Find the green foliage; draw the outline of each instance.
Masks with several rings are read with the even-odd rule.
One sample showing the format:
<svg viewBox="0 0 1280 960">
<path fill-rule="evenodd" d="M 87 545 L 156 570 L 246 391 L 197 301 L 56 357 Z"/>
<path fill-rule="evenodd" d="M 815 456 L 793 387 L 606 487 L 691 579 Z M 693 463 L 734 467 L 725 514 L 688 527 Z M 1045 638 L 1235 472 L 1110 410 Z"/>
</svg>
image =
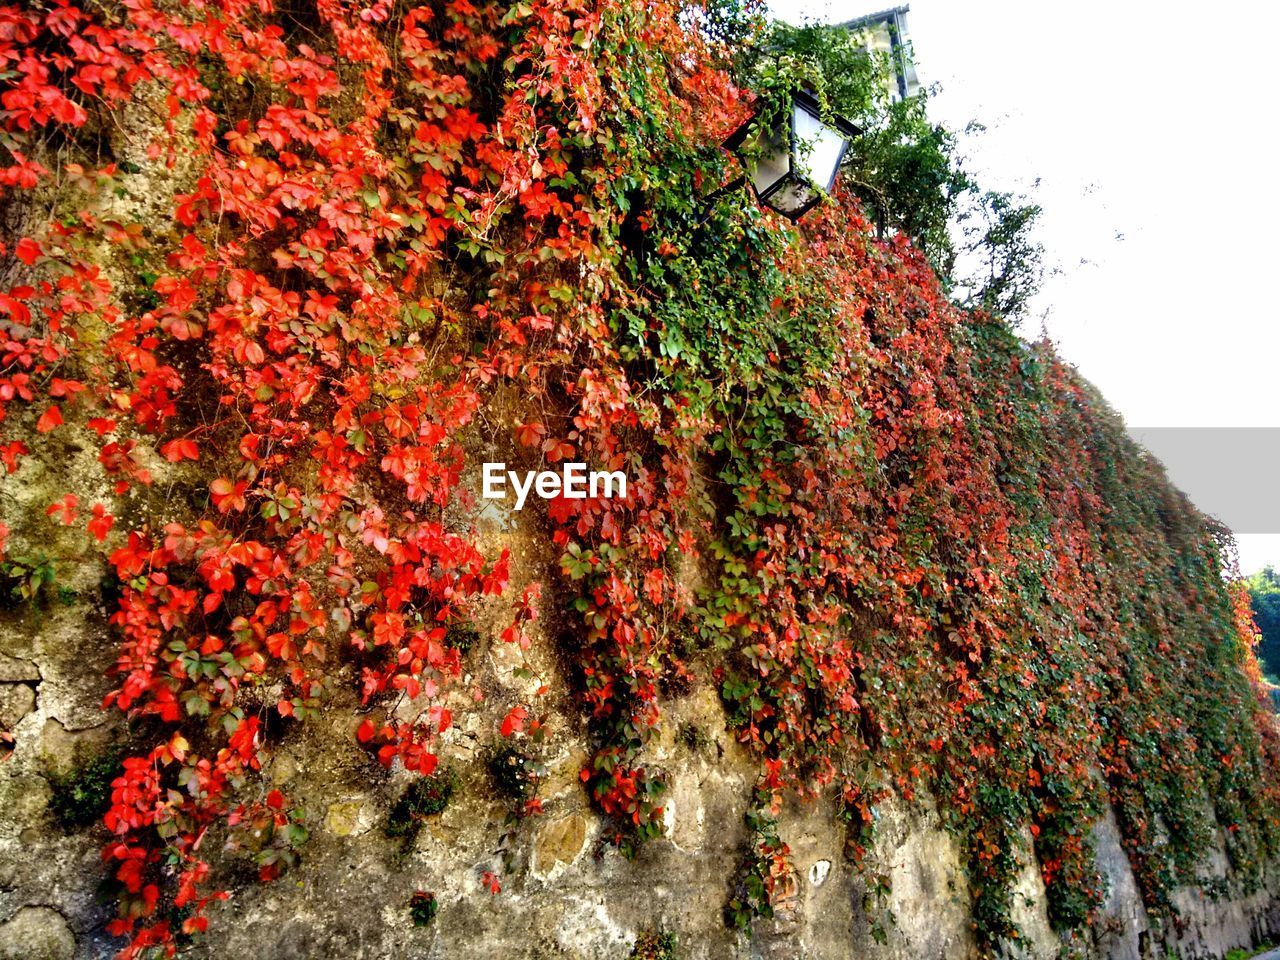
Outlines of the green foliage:
<svg viewBox="0 0 1280 960">
<path fill-rule="evenodd" d="M 883 945 L 888 943 L 890 929 L 897 925 L 896 915 L 888 904 L 892 890 L 890 874 L 882 872 L 864 873 L 865 887 L 862 900 L 863 910 L 868 920 L 869 932 L 874 942 Z"/>
<path fill-rule="evenodd" d="M 771 86 L 772 72 L 810 87 L 823 96 L 833 111 L 860 126 L 873 122 L 885 108 L 887 99 L 881 82 L 889 63 L 872 58 L 850 32 L 842 28 L 812 23 L 796 26 L 779 21 L 770 24 L 763 44 L 757 48 L 755 66 L 766 87 Z"/>
<path fill-rule="evenodd" d="M 768 29 L 768 7 L 762 0 L 708 0 L 702 4 L 685 8 L 688 21 L 720 56 L 731 71 L 736 67 L 739 73 L 753 57 L 756 39 Z"/>
<path fill-rule="evenodd" d="M 790 876 L 788 859 L 789 849 L 779 836 L 777 817 L 760 803 L 767 798 L 758 794 L 757 803 L 748 809 L 744 817 L 749 832 L 748 846 L 742 868 L 737 878 L 734 893 L 725 907 L 727 924 L 748 934 L 755 919 L 771 919 L 774 914 L 774 897 L 778 882 Z"/>
<path fill-rule="evenodd" d="M 41 599 L 46 589 L 55 582 L 56 574 L 54 563 L 41 555 L 33 556 L 10 556 L 0 563 L 0 604 L 12 607 L 24 602 L 35 603 Z"/>
<path fill-rule="evenodd" d="M 852 184 L 867 206 L 881 233 L 890 227 L 907 235 L 929 258 L 942 277 L 951 277 L 957 259 L 949 225 L 959 212 L 961 198 L 975 187 L 958 159 L 957 134 L 927 117 L 928 94 L 923 92 L 915 97 L 889 104 L 867 125 L 866 132 L 852 143 L 847 160 Z"/>
<path fill-rule="evenodd" d="M 964 261 L 970 266 L 962 279 L 956 281 L 955 294 L 965 307 L 984 311 L 995 316 L 1014 317 L 1024 314 L 1029 302 L 1039 289 L 1044 276 L 1042 245 L 1032 239 L 1033 230 L 1043 211 L 1041 207 L 1016 194 L 1006 192 L 973 190 L 967 193 L 967 201 L 956 217 L 962 232 Z"/>
<path fill-rule="evenodd" d="M 479 634 L 474 625 L 468 622 L 451 624 L 446 637 L 446 641 L 449 645 L 463 654 L 468 653 L 480 639 Z"/>
<path fill-rule="evenodd" d="M 61 827 L 68 831 L 81 829 L 98 822 L 106 811 L 111 797 L 111 783 L 120 773 L 121 751 L 107 751 L 79 757 L 70 770 L 64 773 L 50 772 L 45 775 L 51 789 L 49 809 Z"/>
</svg>

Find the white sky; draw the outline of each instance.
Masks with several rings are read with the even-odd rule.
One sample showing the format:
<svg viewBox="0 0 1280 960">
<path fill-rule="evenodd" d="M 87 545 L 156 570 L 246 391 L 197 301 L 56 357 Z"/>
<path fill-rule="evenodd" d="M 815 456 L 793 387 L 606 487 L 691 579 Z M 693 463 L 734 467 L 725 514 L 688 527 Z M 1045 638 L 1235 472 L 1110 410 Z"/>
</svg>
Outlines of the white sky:
<svg viewBox="0 0 1280 960">
<path fill-rule="evenodd" d="M 1039 238 L 1058 274 L 1049 278 L 1023 334 L 1037 335 L 1041 320 L 1062 354 L 1096 384 L 1133 427 L 1280 426 L 1280 405 L 1276 397 L 1280 313 L 1268 282 L 1280 267 L 1280 200 L 1275 173 L 1276 119 L 1275 41 L 1280 35 L 1280 4 L 1241 2 L 1222 7 L 1189 3 L 1080 0 L 1066 5 L 1007 0 L 912 0 L 907 18 L 922 83 L 942 86 L 931 115 L 957 129 L 978 118 L 989 130 L 963 143 L 971 166 L 991 188 L 1029 190 L 1034 179 L 1042 180 L 1033 196 L 1045 209 Z M 783 19 L 838 22 L 891 5 L 892 0 L 772 0 L 771 9 Z M 1280 534 L 1239 537 L 1244 571 L 1280 561 Z"/>
</svg>

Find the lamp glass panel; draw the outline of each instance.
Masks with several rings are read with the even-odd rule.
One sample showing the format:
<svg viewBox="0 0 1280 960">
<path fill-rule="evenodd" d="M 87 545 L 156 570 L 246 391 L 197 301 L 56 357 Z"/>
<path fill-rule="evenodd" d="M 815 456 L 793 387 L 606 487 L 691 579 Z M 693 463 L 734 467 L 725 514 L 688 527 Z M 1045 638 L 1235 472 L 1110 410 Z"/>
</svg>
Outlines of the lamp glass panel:
<svg viewBox="0 0 1280 960">
<path fill-rule="evenodd" d="M 742 149 L 744 153 L 751 157 L 749 172 L 757 195 L 763 195 L 789 173 L 789 157 L 784 132 L 776 128 L 769 130 L 758 129 L 750 135 L 744 143 Z"/>
<path fill-rule="evenodd" d="M 807 205 L 811 203 L 815 195 L 814 189 L 806 182 L 790 177 L 777 191 L 767 197 L 764 201 L 767 205 L 784 214 L 793 217 L 803 211 Z"/>
<path fill-rule="evenodd" d="M 845 140 L 844 136 L 837 130 L 821 121 L 819 117 L 797 102 L 793 104 L 795 140 L 792 146 L 794 154 L 796 172 L 824 190 L 829 191 L 833 185 Z"/>
</svg>

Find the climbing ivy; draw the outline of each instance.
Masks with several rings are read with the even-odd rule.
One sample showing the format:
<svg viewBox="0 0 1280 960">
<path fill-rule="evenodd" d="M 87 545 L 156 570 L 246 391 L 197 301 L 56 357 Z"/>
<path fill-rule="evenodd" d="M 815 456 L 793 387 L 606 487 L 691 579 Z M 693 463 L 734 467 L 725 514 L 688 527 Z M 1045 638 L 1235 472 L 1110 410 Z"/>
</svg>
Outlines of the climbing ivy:
<svg viewBox="0 0 1280 960">
<path fill-rule="evenodd" d="M 999 319 L 955 307 L 935 269 L 949 174 L 941 167 L 919 210 L 899 166 L 880 163 L 881 192 L 902 187 L 895 216 L 878 217 L 853 176 L 796 228 L 755 204 L 719 143 L 756 112 L 766 118 L 797 80 L 822 78 L 807 50 L 776 43 L 767 63 L 747 53 L 768 31 L 750 6 L 697 11 L 664 2 L 545 0 L 510 5 L 384 0 L 92 4 L 0 6 L 0 74 L 6 203 L 25 190 L 62 214 L 5 244 L 12 280 L 1 294 L 0 449 L 7 474 L 69 432 L 93 445 L 114 497 L 83 505 L 74 491 L 47 506 L 41 521 L 78 529 L 114 570 L 115 686 L 105 705 L 134 721 L 141 744 L 112 780 L 104 861 L 117 888 L 122 958 L 174 953 L 177 936 L 200 934 L 226 887 L 202 851 L 222 846 L 274 881 L 305 851 L 305 813 L 260 775 L 277 739 L 320 717 L 350 729 L 354 748 L 430 779 L 479 602 L 508 591 L 509 556 L 486 553 L 467 520 L 480 424 L 530 465 L 578 460 L 629 475 L 627 499 L 552 500 L 542 531 L 561 554 L 562 582 L 516 595 L 499 642 L 528 647 L 541 605 L 563 604 L 559 640 L 592 742 L 580 779 L 626 850 L 662 832 L 665 781 L 649 750 L 666 695 L 700 681 L 720 691 L 733 733 L 760 761 L 748 850 L 728 914 L 746 927 L 794 885 L 777 815 L 786 796 L 835 795 L 858 863 L 873 842 L 876 805 L 932 794 L 966 853 L 978 940 L 988 954 L 1016 935 L 1011 890 L 1034 852 L 1058 927 L 1078 931 L 1102 900 L 1091 825 L 1111 801 L 1149 908 L 1165 911 L 1219 826 L 1240 883 L 1256 883 L 1277 846 L 1277 737 L 1260 704 L 1246 598 L 1223 583 L 1225 536 L 1177 494 L 1086 383 L 1042 345 L 1025 345 Z M 114 114 L 141 97 L 157 113 L 149 164 L 192 167 L 166 224 L 121 222 L 110 214 L 126 170 L 107 153 Z M 496 734 L 512 741 L 542 733 L 536 702 L 510 706 Z M 536 770 L 517 749 L 521 814 L 537 815 Z M 192 493 L 168 502 L 153 478 L 161 465 Z M 817 84 L 822 103 L 838 110 L 858 88 Z M 360 700 L 361 719 L 334 706 L 342 683 Z"/>
</svg>

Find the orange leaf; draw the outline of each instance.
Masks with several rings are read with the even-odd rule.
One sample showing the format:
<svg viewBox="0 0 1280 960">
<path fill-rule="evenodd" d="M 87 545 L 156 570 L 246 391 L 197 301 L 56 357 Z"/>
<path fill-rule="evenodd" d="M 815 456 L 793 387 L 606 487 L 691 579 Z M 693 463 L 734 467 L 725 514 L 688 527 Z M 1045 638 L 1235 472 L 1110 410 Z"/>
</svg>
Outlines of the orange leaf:
<svg viewBox="0 0 1280 960">
<path fill-rule="evenodd" d="M 47 433 L 63 423 L 62 415 L 58 406 L 52 405 L 41 415 L 37 422 L 36 427 L 37 431 L 41 433 Z"/>
</svg>

